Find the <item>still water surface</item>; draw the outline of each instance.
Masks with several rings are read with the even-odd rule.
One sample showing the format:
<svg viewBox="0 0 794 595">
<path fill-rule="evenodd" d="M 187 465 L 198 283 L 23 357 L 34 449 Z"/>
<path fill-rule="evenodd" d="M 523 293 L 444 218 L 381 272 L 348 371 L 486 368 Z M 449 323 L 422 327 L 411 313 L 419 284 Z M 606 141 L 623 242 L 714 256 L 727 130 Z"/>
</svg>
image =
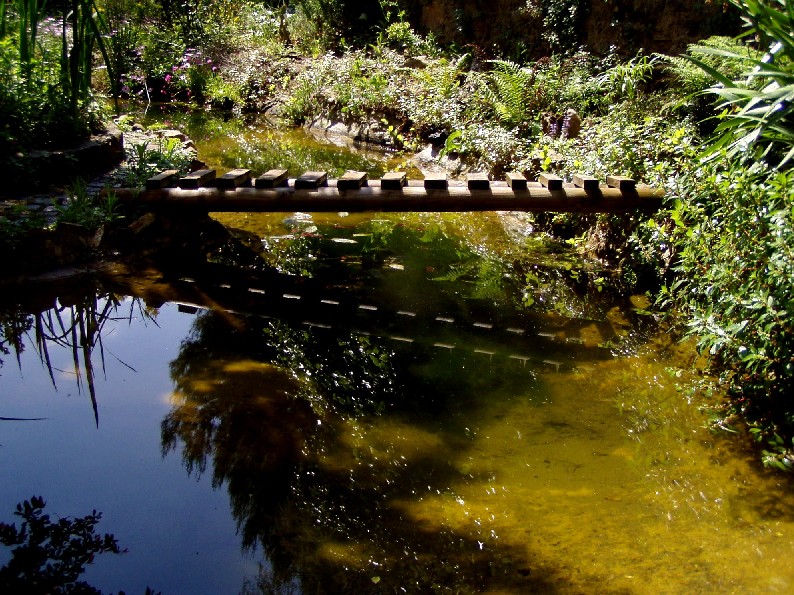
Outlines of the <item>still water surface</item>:
<svg viewBox="0 0 794 595">
<path fill-rule="evenodd" d="M 738 444 L 705 431 L 705 415 L 675 385 L 686 378 L 691 353 L 654 334 L 641 308 L 578 291 L 566 266 L 548 265 L 548 255 L 494 255 L 487 249 L 506 240 L 495 215 L 448 218 L 395 216 L 389 219 L 263 216 L 238 222 L 259 234 L 261 260 L 251 259 L 244 274 L 225 257 L 188 277 L 160 271 L 118 271 L 79 288 L 38 287 L 28 292 L 37 298 L 8 311 L 0 387 L 2 416 L 43 420 L 0 422 L 3 520 L 11 521 L 15 502 L 42 494 L 51 514 L 81 516 L 95 508 L 103 513 L 100 531 L 114 533 L 128 554 L 100 557 L 85 578 L 100 589 L 142 592 L 147 585 L 166 593 L 303 592 L 679 593 L 790 592 L 794 579 L 794 501 L 785 479 L 759 468 Z M 9 330 L 12 319 L 32 326 L 22 337 L 18 363 Z M 93 364 L 93 389 L 89 389 L 86 360 Z M 582 271 L 573 276 L 595 278 L 604 272 Z"/>
<path fill-rule="evenodd" d="M 694 353 L 659 331 L 643 297 L 616 298 L 614 276 L 556 246 L 510 236 L 496 214 L 457 215 L 315 216 L 284 214 L 222 217 L 240 238 L 213 255 L 210 262 L 129 269 L 121 266 L 70 282 L 21 287 L 2 296 L 0 417 L 32 419 L 0 422 L 0 520 L 12 523 L 15 503 L 41 494 L 51 515 L 82 516 L 95 509 L 104 514 L 98 530 L 115 534 L 127 554 L 100 556 L 83 578 L 103 591 L 183 593 L 786 593 L 794 590 L 794 501 L 789 480 L 759 467 L 738 438 L 715 435 L 705 429 L 708 417 L 687 389 Z"/>
</svg>

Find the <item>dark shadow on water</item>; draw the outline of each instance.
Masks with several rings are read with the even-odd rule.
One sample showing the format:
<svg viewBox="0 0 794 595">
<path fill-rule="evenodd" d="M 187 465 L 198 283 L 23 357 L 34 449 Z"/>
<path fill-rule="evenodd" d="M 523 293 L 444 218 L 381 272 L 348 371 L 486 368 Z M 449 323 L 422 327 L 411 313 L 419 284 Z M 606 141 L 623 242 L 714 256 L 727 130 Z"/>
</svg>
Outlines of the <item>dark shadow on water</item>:
<svg viewBox="0 0 794 595">
<path fill-rule="evenodd" d="M 442 585 L 455 592 L 477 592 L 487 587 L 509 592 L 554 592 L 553 582 L 535 564 L 506 545 L 491 544 L 486 548 L 474 537 L 407 518 L 400 505 L 461 480 L 461 474 L 448 455 L 464 456 L 468 441 L 459 429 L 439 422 L 453 410 L 463 410 L 473 397 L 459 389 L 432 388 L 431 378 L 415 383 L 409 370 L 395 370 L 401 355 L 373 341 L 362 342 L 338 334 L 332 337 L 281 328 L 277 333 L 257 319 L 240 319 L 232 330 L 223 316 L 210 312 L 197 316 L 194 332 L 170 366 L 180 402 L 162 422 L 163 452 L 180 451 L 187 470 L 193 474 L 211 470 L 214 486 L 226 485 L 245 548 L 261 547 L 272 565 L 259 580 L 264 592 L 287 592 L 298 583 L 304 593 L 390 592 L 404 587 L 413 592 L 428 592 Z M 337 468 L 327 460 L 346 448 L 339 443 L 343 422 L 352 418 L 364 423 L 385 417 L 434 428 L 442 443 L 404 464 L 387 458 L 365 468 Z M 318 370 L 327 378 L 348 377 L 350 382 L 314 382 Z M 278 355 L 288 351 L 299 369 L 286 367 Z M 351 552 L 352 560 L 334 559 L 334 547 Z M 517 381 L 531 381 L 529 373 Z"/>
</svg>

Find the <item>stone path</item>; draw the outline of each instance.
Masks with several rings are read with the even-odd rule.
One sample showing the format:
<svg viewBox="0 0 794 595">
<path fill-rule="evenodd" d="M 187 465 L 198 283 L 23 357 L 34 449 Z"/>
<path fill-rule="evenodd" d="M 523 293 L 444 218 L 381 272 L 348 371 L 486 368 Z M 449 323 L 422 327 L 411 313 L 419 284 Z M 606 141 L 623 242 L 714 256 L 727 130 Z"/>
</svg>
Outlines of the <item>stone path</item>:
<svg viewBox="0 0 794 595">
<path fill-rule="evenodd" d="M 106 187 L 121 187 L 130 176 L 136 164 L 136 147 L 145 143 L 147 150 L 155 151 L 161 148 L 162 139 L 176 138 L 181 144 L 176 151 L 188 161 L 196 159 L 196 150 L 191 140 L 178 130 L 146 130 L 140 125 L 132 124 L 131 129 L 123 133 L 123 143 L 125 154 L 124 160 L 112 169 L 92 178 L 86 182 L 85 191 L 88 196 L 96 196 Z M 0 216 L 23 209 L 28 211 L 32 214 L 43 215 L 47 225 L 51 225 L 56 221 L 59 207 L 66 206 L 73 195 L 69 187 L 42 192 L 37 192 L 17 197 L 0 199 Z"/>
</svg>

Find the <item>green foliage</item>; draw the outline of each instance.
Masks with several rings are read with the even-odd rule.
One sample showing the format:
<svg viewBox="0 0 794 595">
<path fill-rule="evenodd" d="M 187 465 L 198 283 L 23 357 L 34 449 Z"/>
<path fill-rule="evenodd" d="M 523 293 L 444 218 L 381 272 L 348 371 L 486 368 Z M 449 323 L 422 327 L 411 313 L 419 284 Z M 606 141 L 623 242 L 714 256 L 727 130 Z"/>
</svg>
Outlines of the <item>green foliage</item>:
<svg viewBox="0 0 794 595">
<path fill-rule="evenodd" d="M 561 2 L 554 0 L 527 0 L 526 5 L 526 10 L 541 21 L 543 26 L 542 36 L 553 52 L 560 53 L 570 52 L 576 48 L 579 39 L 578 28 L 589 7 L 578 0 L 568 0 Z"/>
<path fill-rule="evenodd" d="M 523 67 L 513 62 L 502 60 L 492 61 L 494 69 L 490 73 L 491 92 L 489 97 L 497 119 L 502 123 L 513 128 L 526 128 L 529 122 L 536 120 L 539 112 L 538 107 L 542 100 L 538 102 L 538 97 L 544 89 L 542 85 L 537 83 L 537 69 Z"/>
<path fill-rule="evenodd" d="M 48 515 L 43 513 L 45 501 L 38 496 L 17 505 L 15 515 L 24 520 L 18 529 L 15 524 L 0 523 L 0 543 L 11 548 L 11 557 L 7 564 L 0 569 L 0 590 L 5 593 L 26 593 L 32 595 L 57 594 L 100 594 L 101 592 L 84 581 L 78 580 L 87 565 L 92 563 L 98 554 L 109 553 L 120 554 L 125 552 L 112 534 L 96 535 L 95 528 L 102 516 L 96 510 L 82 518 L 61 518 L 53 522 Z"/>
<path fill-rule="evenodd" d="M 147 179 L 159 172 L 170 169 L 175 169 L 183 174 L 189 171 L 191 159 L 190 155 L 181 150 L 181 142 L 175 138 L 159 138 L 155 147 L 146 142 L 132 145 L 128 158 L 129 166 L 126 171 L 125 186 L 133 188 L 142 187 Z"/>
<path fill-rule="evenodd" d="M 547 58 L 526 67 L 503 59 L 492 61 L 494 68 L 488 74 L 488 89 L 484 98 L 492 107 L 497 119 L 506 126 L 519 128 L 522 132 L 539 133 L 538 123 L 544 113 L 562 113 L 569 109 L 574 109 L 581 115 L 600 111 L 607 104 L 603 88 L 606 83 L 594 75 L 598 62 L 588 53 L 580 52 L 566 59 L 557 57 Z M 618 78 L 619 65 L 610 70 L 615 74 L 606 78 L 608 82 Z M 636 83 L 631 89 L 636 89 Z"/>
<path fill-rule="evenodd" d="M 734 80 L 741 78 L 746 69 L 745 61 L 731 57 L 737 55 L 759 58 L 759 53 L 739 40 L 732 38 L 720 36 L 714 36 L 688 46 L 687 56 L 675 56 L 655 55 L 665 65 L 664 69 L 672 78 L 672 89 L 686 96 L 700 93 L 711 86 L 716 82 L 713 76 L 703 69 L 699 67 L 689 58 L 698 53 L 698 59 L 727 78 Z M 709 48 L 718 52 L 711 54 L 702 53 L 699 49 Z"/>
<path fill-rule="evenodd" d="M 734 397 L 733 408 L 753 425 L 757 424 L 764 440 L 777 433 L 789 441 L 794 434 L 794 412 L 789 398 L 794 391 L 794 247 L 794 172 L 775 172 L 757 164 L 722 162 L 695 173 L 684 182 L 687 199 L 678 201 L 670 214 L 675 226 L 673 236 L 679 248 L 678 279 L 667 292 L 690 315 L 689 332 L 698 338 L 699 346 L 725 374 Z M 787 448 L 776 460 L 791 459 L 791 450 Z"/>
<path fill-rule="evenodd" d="M 380 0 L 380 7 L 384 17 L 384 22 L 378 33 L 376 41 L 376 50 L 385 47 L 402 52 L 406 55 L 413 56 L 420 55 L 439 56 L 439 49 L 431 37 L 425 38 L 415 32 L 406 18 L 406 13 L 399 6 L 395 0 Z"/>
<path fill-rule="evenodd" d="M 332 56 L 325 56 L 299 75 L 293 84 L 291 93 L 281 109 L 281 114 L 288 122 L 299 125 L 324 112 L 326 100 L 323 94 L 327 78 L 333 68 Z"/>
<path fill-rule="evenodd" d="M 716 56 L 745 64 L 744 81 L 734 81 L 705 61 L 690 56 L 690 60 L 714 78 L 718 83 L 705 91 L 717 97 L 717 110 L 722 110 L 717 128 L 706 152 L 706 157 L 716 157 L 724 148 L 730 157 L 738 157 L 750 150 L 755 150 L 757 158 L 765 159 L 779 167 L 786 166 L 794 156 L 794 53 L 794 10 L 786 0 L 772 0 L 765 2 L 758 0 L 729 0 L 741 11 L 751 34 L 759 38 L 766 53 L 761 57 L 705 46 L 695 46 L 691 52 L 706 56 Z"/>
<path fill-rule="evenodd" d="M 600 75 L 597 80 L 599 85 L 606 93 L 609 98 L 613 101 L 624 98 L 630 101 L 634 100 L 642 86 L 651 80 L 655 63 L 659 60 L 655 56 L 651 57 L 639 54 L 627 62 L 620 63 L 610 68 Z"/>
<path fill-rule="evenodd" d="M 94 229 L 120 218 L 118 198 L 111 194 L 103 198 L 89 194 L 84 183 L 80 181 L 74 184 L 67 192 L 68 199 L 65 205 L 56 205 L 59 222 L 78 224 L 90 229 Z"/>
<path fill-rule="evenodd" d="M 107 56 L 105 41 L 106 24 L 94 1 L 83 0 L 65 6 L 60 18 L 48 17 L 44 11 L 44 2 L 18 0 L 13 3 L 3 2 L 0 8 L 0 110 L 3 114 L 3 122 L 0 128 L 0 159 L 7 160 L 21 148 L 57 144 L 74 137 L 85 137 L 93 123 L 87 110 L 92 101 L 91 90 L 94 49 Z"/>
</svg>

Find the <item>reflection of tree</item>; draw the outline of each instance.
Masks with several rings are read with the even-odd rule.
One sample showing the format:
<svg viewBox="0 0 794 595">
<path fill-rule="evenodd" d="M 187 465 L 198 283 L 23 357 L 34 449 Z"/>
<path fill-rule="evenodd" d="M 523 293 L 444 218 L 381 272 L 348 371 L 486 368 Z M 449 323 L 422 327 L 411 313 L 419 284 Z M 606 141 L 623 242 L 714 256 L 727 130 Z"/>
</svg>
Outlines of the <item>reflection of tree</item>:
<svg viewBox="0 0 794 595">
<path fill-rule="evenodd" d="M 278 320 L 267 322 L 263 330 L 270 343 L 282 347 L 276 352 L 274 361 L 298 380 L 300 396 L 324 409 L 331 406 L 335 413 L 357 415 L 382 412 L 387 401 L 392 402 L 394 398 L 396 379 L 391 360 L 393 352 L 385 347 L 382 342 L 367 336 L 333 335 L 330 345 L 319 336 L 320 332 L 294 328 Z"/>
<path fill-rule="evenodd" d="M 0 589 L 5 593 L 24 593 L 32 595 L 55 595 L 60 594 L 101 595 L 101 591 L 78 579 L 83 574 L 86 565 L 91 564 L 97 555 L 105 553 L 125 554 L 112 534 L 98 535 L 94 529 L 102 514 L 95 511 L 82 518 L 60 518 L 54 523 L 48 514 L 42 514 L 46 503 L 38 496 L 17 505 L 15 515 L 23 520 L 19 529 L 13 524 L 0 522 L 0 544 L 13 548 L 9 562 L 0 569 Z"/>
<path fill-rule="evenodd" d="M 170 369 L 176 386 L 175 406 L 162 423 L 163 451 L 167 453 L 181 445 L 184 462 L 189 472 L 202 473 L 211 465 L 214 486 L 226 484 L 245 548 L 261 546 L 270 561 L 248 591 L 320 593 L 370 592 L 377 581 L 379 590 L 391 592 L 404 585 L 414 592 L 431 590 L 438 584 L 455 591 L 474 591 L 485 585 L 528 584 L 518 572 L 497 579 L 489 568 L 504 555 L 497 544 L 483 551 L 474 536 L 458 534 L 408 519 L 399 503 L 412 501 L 435 485 L 444 488 L 461 477 L 454 460 L 466 450 L 466 437 L 436 426 L 431 440 L 418 449 L 409 464 L 388 447 L 378 455 L 371 444 L 349 445 L 350 435 L 341 433 L 343 424 L 365 425 L 388 416 L 390 423 L 425 425 L 431 416 L 445 417 L 469 403 L 466 391 L 477 391 L 486 382 L 474 374 L 462 379 L 456 355 L 447 353 L 431 362 L 421 361 L 413 369 L 424 378 L 413 378 L 407 352 L 385 348 L 378 339 L 337 332 L 292 327 L 281 321 L 264 321 L 251 318 L 230 320 L 228 314 L 206 313 L 198 317 L 191 337 L 184 342 Z M 457 374 L 458 380 L 433 387 L 433 377 L 450 379 Z M 532 374 L 516 375 L 515 383 L 528 383 Z M 402 371 L 398 384 L 395 365 Z"/>
<path fill-rule="evenodd" d="M 280 368 L 252 358 L 261 353 L 254 336 L 239 325 L 230 340 L 229 328 L 221 316 L 209 314 L 197 317 L 193 336 L 184 341 L 178 358 L 171 363 L 171 373 L 176 385 L 175 406 L 162 422 L 163 452 L 168 453 L 181 443 L 183 459 L 189 472 L 203 473 L 211 457 L 213 465 L 213 484 L 217 487 L 226 483 L 231 499 L 233 513 L 241 529 L 244 547 L 249 548 L 261 543 L 276 568 L 290 568 L 289 561 L 280 562 L 278 557 L 287 551 L 288 531 L 281 531 L 280 512 L 289 502 L 295 470 L 302 465 L 304 445 L 316 424 L 316 417 L 307 402 L 292 398 L 297 389 L 295 382 Z"/>
</svg>

